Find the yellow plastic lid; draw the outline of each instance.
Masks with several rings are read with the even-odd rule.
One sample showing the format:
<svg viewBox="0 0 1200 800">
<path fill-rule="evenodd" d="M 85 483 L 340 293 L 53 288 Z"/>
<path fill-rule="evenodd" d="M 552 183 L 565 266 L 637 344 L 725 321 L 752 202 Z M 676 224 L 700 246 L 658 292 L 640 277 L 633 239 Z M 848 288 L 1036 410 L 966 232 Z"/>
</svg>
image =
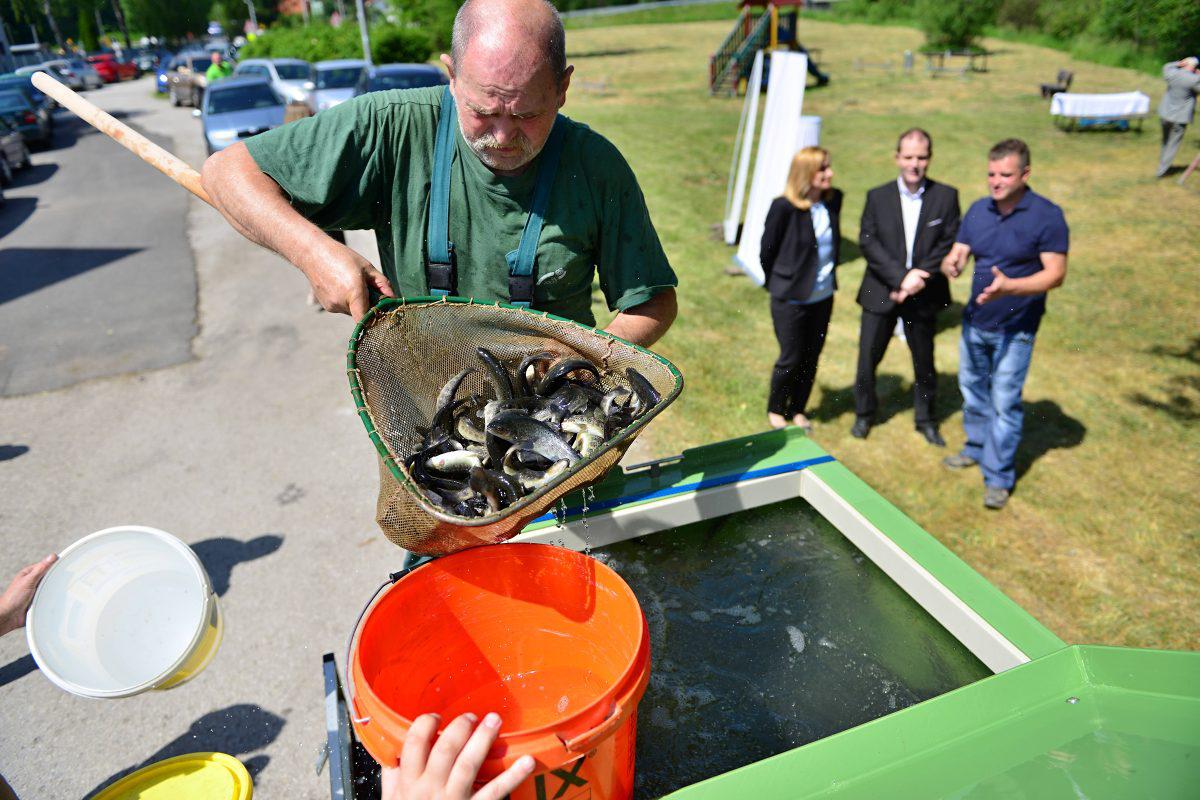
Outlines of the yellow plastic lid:
<svg viewBox="0 0 1200 800">
<path fill-rule="evenodd" d="M 90 800 L 226 800 L 250 800 L 252 796 L 252 779 L 241 762 L 229 755 L 213 752 L 203 752 L 179 756 L 149 765 L 123 778 L 94 795 Z"/>
</svg>

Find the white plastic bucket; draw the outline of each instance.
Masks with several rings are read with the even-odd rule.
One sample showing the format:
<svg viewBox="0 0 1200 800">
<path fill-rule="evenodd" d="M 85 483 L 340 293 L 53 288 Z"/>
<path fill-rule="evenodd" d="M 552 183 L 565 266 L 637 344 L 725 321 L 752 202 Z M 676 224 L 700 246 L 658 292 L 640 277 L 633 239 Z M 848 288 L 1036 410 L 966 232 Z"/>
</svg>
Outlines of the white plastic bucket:
<svg viewBox="0 0 1200 800">
<path fill-rule="evenodd" d="M 165 689 L 179 685 L 203 669 L 215 654 L 222 636 L 222 618 L 209 577 L 194 552 L 179 539 L 160 530 L 138 526 L 119 526 L 88 535 L 65 549 L 40 583 L 27 615 L 27 635 L 30 651 L 43 674 L 58 687 L 82 697 L 103 698 L 126 697 L 152 689 Z"/>
</svg>

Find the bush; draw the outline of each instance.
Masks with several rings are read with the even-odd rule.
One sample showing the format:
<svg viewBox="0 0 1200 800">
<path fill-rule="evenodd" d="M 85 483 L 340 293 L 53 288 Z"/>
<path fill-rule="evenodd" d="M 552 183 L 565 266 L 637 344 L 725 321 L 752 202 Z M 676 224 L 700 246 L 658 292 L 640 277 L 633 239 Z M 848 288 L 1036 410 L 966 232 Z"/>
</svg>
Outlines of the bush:
<svg viewBox="0 0 1200 800">
<path fill-rule="evenodd" d="M 1018 31 L 1033 30 L 1044 30 L 1044 24 L 1041 11 L 1042 3 L 1038 0 L 1001 0 L 996 17 L 997 24 L 1008 26 Z"/>
<path fill-rule="evenodd" d="M 393 63 L 420 63 L 428 60 L 433 50 L 433 40 L 429 33 L 416 28 L 410 28 L 393 25 L 378 25 L 371 31 L 371 45 L 373 61 L 378 64 Z"/>
<path fill-rule="evenodd" d="M 993 0 L 918 0 L 915 8 L 920 27 L 926 35 L 926 48 L 931 50 L 946 49 L 970 49 L 983 33 L 986 26 L 995 21 L 996 9 Z"/>
<path fill-rule="evenodd" d="M 336 28 L 323 24 L 311 24 L 307 26 L 284 26 L 270 29 L 242 47 L 238 54 L 240 60 L 252 58 L 297 58 L 312 62 L 327 60 L 363 58 L 359 26 L 354 20 L 348 20 Z M 407 62 L 425 62 L 428 58 L 433 47 L 429 34 L 418 29 L 382 24 L 373 27 L 371 31 L 372 60 L 376 63 Z"/>
</svg>

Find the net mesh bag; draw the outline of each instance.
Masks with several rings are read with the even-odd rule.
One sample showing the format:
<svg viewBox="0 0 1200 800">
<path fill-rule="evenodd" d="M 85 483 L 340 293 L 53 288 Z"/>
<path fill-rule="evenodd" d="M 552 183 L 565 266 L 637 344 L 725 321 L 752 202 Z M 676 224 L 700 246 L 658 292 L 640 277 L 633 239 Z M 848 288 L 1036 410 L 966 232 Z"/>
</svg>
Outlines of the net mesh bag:
<svg viewBox="0 0 1200 800">
<path fill-rule="evenodd" d="M 363 317 L 350 340 L 347 358 L 348 375 L 357 410 L 378 453 L 380 484 L 376 520 L 382 531 L 396 545 L 421 555 L 443 555 L 478 545 L 505 541 L 548 510 L 563 496 L 598 481 L 616 464 L 647 423 L 677 397 L 683 386 L 682 376 L 670 362 L 647 350 L 587 326 L 542 312 L 462 298 L 385 298 Z M 477 347 L 489 349 L 511 372 L 526 355 L 541 350 L 590 361 L 600 369 L 602 390 L 628 385 L 625 368 L 633 367 L 648 380 L 662 399 L 568 470 L 498 512 L 476 518 L 456 517 L 427 500 L 405 467 L 405 459 L 417 450 L 433 419 L 437 396 L 448 380 L 467 367 L 480 367 Z M 464 380 L 460 393 L 496 397 L 486 370 L 478 369 Z"/>
</svg>

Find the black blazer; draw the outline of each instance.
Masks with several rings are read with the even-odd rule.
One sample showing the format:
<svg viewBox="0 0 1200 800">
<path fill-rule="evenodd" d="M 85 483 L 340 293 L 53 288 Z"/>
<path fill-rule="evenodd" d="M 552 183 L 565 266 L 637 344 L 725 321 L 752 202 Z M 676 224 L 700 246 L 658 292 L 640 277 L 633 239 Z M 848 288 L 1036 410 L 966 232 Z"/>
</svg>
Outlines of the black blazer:
<svg viewBox="0 0 1200 800">
<path fill-rule="evenodd" d="M 804 301 L 811 295 L 819 268 L 817 243 L 809 211 L 796 208 L 784 196 L 774 199 L 767 215 L 760 247 L 760 259 L 765 279 L 764 286 L 774 299 Z M 843 195 L 840 190 L 832 189 L 829 197 L 823 201 L 830 214 L 835 266 L 840 260 L 840 213 Z M 835 269 L 834 276 L 835 291 L 837 286 Z"/>
<path fill-rule="evenodd" d="M 898 184 L 895 180 L 869 191 L 861 220 L 859 245 L 868 265 L 856 300 L 865 310 L 886 314 L 896 306 L 887 295 L 899 287 L 906 273 L 906 246 Z M 927 179 L 913 247 L 912 266 L 931 273 L 923 291 L 905 300 L 903 306 L 921 316 L 932 316 L 951 302 L 947 278 L 940 272 L 941 261 L 949 252 L 956 238 L 961 217 L 957 189 Z"/>
</svg>

